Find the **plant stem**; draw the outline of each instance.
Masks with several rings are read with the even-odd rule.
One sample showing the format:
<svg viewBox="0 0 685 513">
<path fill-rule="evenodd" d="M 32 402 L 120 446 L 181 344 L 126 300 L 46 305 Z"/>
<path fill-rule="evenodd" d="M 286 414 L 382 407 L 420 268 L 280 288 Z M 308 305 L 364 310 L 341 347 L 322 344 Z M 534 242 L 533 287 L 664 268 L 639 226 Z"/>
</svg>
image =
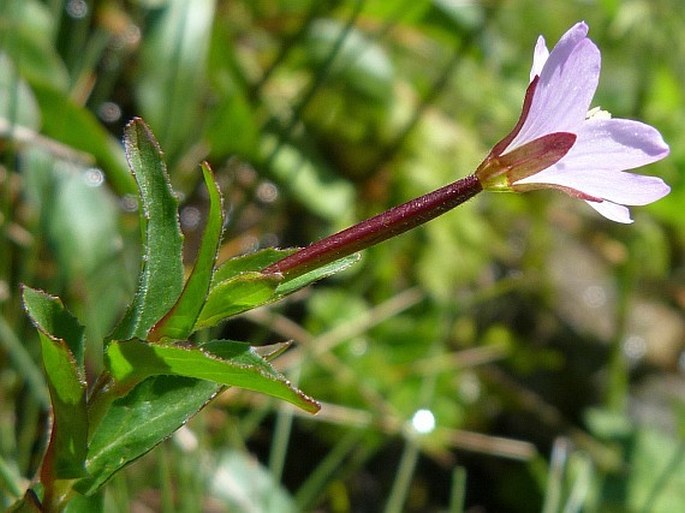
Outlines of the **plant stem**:
<svg viewBox="0 0 685 513">
<path fill-rule="evenodd" d="M 452 484 L 450 494 L 450 498 L 449 513 L 464 513 L 464 506 L 466 491 L 466 485 L 467 475 L 464 467 L 459 466 L 454 469 L 452 476 Z"/>
<path fill-rule="evenodd" d="M 449 211 L 482 191 L 482 187 L 476 175 L 470 175 L 430 193 L 395 207 L 330 236 L 320 240 L 301 250 L 265 268 L 262 272 L 269 274 L 280 273 L 290 279 L 401 234 L 425 223 Z"/>
</svg>

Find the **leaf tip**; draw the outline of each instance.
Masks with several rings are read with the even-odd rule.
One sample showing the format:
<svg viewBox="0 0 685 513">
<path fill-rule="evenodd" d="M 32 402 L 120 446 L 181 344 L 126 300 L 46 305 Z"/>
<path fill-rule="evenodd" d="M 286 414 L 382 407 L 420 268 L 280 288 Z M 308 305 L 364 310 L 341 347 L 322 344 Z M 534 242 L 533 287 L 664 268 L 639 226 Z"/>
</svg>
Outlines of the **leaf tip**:
<svg viewBox="0 0 685 513">
<path fill-rule="evenodd" d="M 308 413 L 315 415 L 320 412 L 322 406 L 320 402 L 308 395 L 298 389 L 297 392 L 303 402 L 298 405 Z"/>
<path fill-rule="evenodd" d="M 149 142 L 161 158 L 164 154 L 160 145 L 149 126 L 141 117 L 135 116 L 126 124 L 124 131 L 124 141 L 127 157 L 130 163 L 131 153 L 134 148 L 138 146 L 138 142 L 141 138 Z"/>
</svg>

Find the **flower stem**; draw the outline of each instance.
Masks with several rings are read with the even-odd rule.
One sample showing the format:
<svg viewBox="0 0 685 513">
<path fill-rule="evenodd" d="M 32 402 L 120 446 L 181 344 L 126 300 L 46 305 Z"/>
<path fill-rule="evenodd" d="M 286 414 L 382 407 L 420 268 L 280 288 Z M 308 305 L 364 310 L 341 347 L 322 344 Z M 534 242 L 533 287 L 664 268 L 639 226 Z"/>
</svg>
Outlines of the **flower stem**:
<svg viewBox="0 0 685 513">
<path fill-rule="evenodd" d="M 280 273 L 290 279 L 379 243 L 423 224 L 449 211 L 482 191 L 482 187 L 476 175 L 470 175 L 432 192 L 390 209 L 353 226 L 320 240 L 301 250 L 263 269 L 263 273 L 271 274 Z"/>
</svg>

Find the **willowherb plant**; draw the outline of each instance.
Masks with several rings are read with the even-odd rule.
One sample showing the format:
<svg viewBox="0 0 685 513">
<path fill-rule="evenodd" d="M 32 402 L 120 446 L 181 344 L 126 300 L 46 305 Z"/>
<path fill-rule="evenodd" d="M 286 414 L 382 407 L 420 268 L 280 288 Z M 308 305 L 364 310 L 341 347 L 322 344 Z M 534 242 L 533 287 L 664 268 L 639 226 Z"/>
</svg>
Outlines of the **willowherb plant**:
<svg viewBox="0 0 685 513">
<path fill-rule="evenodd" d="M 160 148 L 144 121 L 135 118 L 125 129 L 124 141 L 128 162 L 139 189 L 143 252 L 137 291 L 127 312 L 104 342 L 104 371 L 91 382 L 86 379 L 84 329 L 57 298 L 27 286 L 23 290 L 24 305 L 40 336 L 43 363 L 50 391 L 53 420 L 50 437 L 37 482 L 14 507 L 15 511 L 61 512 L 69 504 L 78 504 L 84 512 L 101 510 L 103 485 L 118 471 L 159 444 L 207 404 L 224 387 L 237 386 L 283 399 L 313 414 L 320 408 L 317 402 L 293 386 L 269 362 L 289 347 L 287 343 L 260 348 L 234 340 L 213 340 L 198 345 L 190 341 L 194 332 L 215 326 L 231 316 L 273 302 L 313 282 L 349 267 L 357 258 L 357 252 L 417 226 L 447 212 L 485 189 L 522 191 L 553 187 L 587 202 L 606 217 L 618 222 L 631 222 L 626 205 L 644 205 L 665 196 L 670 190 L 661 179 L 623 172 L 664 158 L 669 150 L 656 129 L 638 122 L 587 114 L 599 77 L 600 52 L 587 37 L 588 26 L 581 22 L 568 31 L 550 53 L 541 38 L 537 43 L 531 78 L 520 118 L 512 132 L 495 146 L 474 174 L 378 215 L 302 249 L 266 249 L 216 265 L 224 221 L 221 194 L 208 164 L 201 165 L 210 203 L 208 219 L 193 270 L 185 281 L 182 262 L 183 238 L 180 230 L 177 200 L 171 188 Z"/>
</svg>

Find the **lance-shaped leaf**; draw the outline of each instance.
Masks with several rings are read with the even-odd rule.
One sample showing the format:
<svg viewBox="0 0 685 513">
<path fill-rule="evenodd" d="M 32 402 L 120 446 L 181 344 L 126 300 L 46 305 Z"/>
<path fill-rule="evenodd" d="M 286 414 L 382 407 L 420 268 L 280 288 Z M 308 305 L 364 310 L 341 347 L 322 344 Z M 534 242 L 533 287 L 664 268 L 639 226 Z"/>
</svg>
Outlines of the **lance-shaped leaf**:
<svg viewBox="0 0 685 513">
<path fill-rule="evenodd" d="M 274 298 L 276 290 L 281 278 L 279 275 L 267 275 L 257 272 L 245 272 L 235 277 L 219 283 L 212 287 L 193 329 L 197 330 L 214 326 L 226 318 L 271 302 Z"/>
<path fill-rule="evenodd" d="M 239 256 L 228 260 L 221 264 L 215 271 L 212 283 L 212 288 L 218 286 L 223 282 L 234 278 L 244 273 L 260 271 L 284 258 L 297 252 L 299 248 L 278 249 L 274 248 L 266 248 L 250 254 Z M 317 281 L 328 277 L 339 272 L 343 271 L 359 260 L 360 255 L 356 253 L 291 279 L 285 278 L 279 282 L 274 299 L 279 299 Z"/>
<path fill-rule="evenodd" d="M 113 402 L 91 436 L 86 461 L 87 477 L 79 480 L 74 487 L 79 492 L 88 495 L 95 493 L 111 476 L 123 467 L 145 454 L 172 434 L 200 410 L 221 389 L 221 385 L 212 382 L 177 376 L 154 376 L 137 385 L 131 392 Z"/>
<path fill-rule="evenodd" d="M 200 329 L 214 326 L 226 318 L 260 306 L 274 302 L 308 285 L 346 269 L 359 259 L 359 254 L 351 255 L 313 270 L 303 275 L 288 279 L 276 274 L 264 274 L 258 271 L 297 251 L 293 249 L 282 250 L 270 248 L 247 255 L 228 260 L 217 269 L 205 304 L 195 324 L 194 331 Z"/>
<path fill-rule="evenodd" d="M 43 479 L 63 479 L 83 476 L 88 434 L 88 420 L 86 410 L 86 385 L 83 367 L 84 337 L 84 329 L 66 309 L 58 298 L 28 287 L 23 287 L 23 301 L 28 314 L 39 331 L 43 364 L 46 372 L 52 405 L 54 420 L 49 444 L 43 466 Z"/>
<path fill-rule="evenodd" d="M 142 262 L 137 291 L 128 310 L 111 335 L 112 339 L 146 338 L 148 331 L 174 305 L 183 287 L 183 275 L 182 252 L 183 240 L 178 217 L 178 204 L 168 178 L 161 150 L 151 131 L 141 119 L 136 118 L 126 127 L 124 136 L 127 158 L 140 192 L 140 215 L 141 227 L 144 235 Z"/>
<path fill-rule="evenodd" d="M 355 263 L 360 259 L 360 254 L 356 253 L 345 257 L 312 270 L 302 275 L 289 279 L 284 280 L 280 282 L 276 290 L 277 300 L 296 291 L 315 282 L 328 277 L 345 270 Z"/>
<path fill-rule="evenodd" d="M 224 386 L 212 381 L 181 376 L 157 375 L 148 378 L 135 386 L 128 394 L 113 401 L 91 437 L 86 464 L 89 477 L 79 480 L 75 487 L 79 492 L 88 495 L 94 493 L 115 473 L 123 467 L 146 453 L 170 435 L 207 404 Z M 136 341 L 111 343 L 108 349 L 108 361 L 117 374 L 132 382 L 142 377 L 138 372 L 138 368 L 147 364 L 140 361 L 128 361 L 126 357 L 145 358 L 150 356 L 159 366 L 158 350 L 176 349 L 172 346 L 151 345 Z M 251 372 L 257 373 L 260 367 L 269 376 L 268 363 L 258 361 L 260 357 L 267 359 L 275 358 L 287 346 L 283 344 L 274 347 L 245 349 L 245 344 L 215 341 L 201 347 L 207 358 L 228 360 L 234 358 L 235 368 L 241 362 L 253 365 Z M 135 349 L 124 354 L 121 349 L 121 344 Z M 189 366 L 198 368 L 197 362 L 191 356 Z M 305 401 L 309 411 L 314 411 L 313 402 Z M 152 373 L 156 373 L 156 369 L 147 368 Z M 188 356 L 184 349 L 183 360 Z M 177 362 L 171 366 L 183 364 Z"/>
<path fill-rule="evenodd" d="M 257 272 L 274 263 L 297 251 L 297 248 L 284 249 L 266 248 L 261 250 L 229 259 L 222 263 L 215 271 L 213 278 L 213 286 L 246 272 Z"/>
<path fill-rule="evenodd" d="M 248 344 L 227 340 L 215 340 L 198 347 L 149 344 L 133 340 L 122 342 L 116 341 L 109 345 L 106 357 L 106 365 L 112 376 L 126 389 L 130 383 L 137 383 L 153 375 L 175 375 L 202 379 L 228 386 L 235 386 L 262 393 L 285 400 L 309 412 L 315 413 L 319 408 L 318 403 L 293 387 L 285 377 L 277 371 Z"/>
<path fill-rule="evenodd" d="M 192 272 L 175 306 L 152 328 L 147 340 L 158 340 L 162 338 L 187 339 L 191 333 L 202 308 L 209 290 L 216 258 L 220 243 L 224 219 L 222 207 L 222 199 L 220 190 L 207 163 L 203 163 L 202 168 L 204 180 L 208 190 L 210 203 L 207 223 L 203 235 L 197 258 Z"/>
</svg>

